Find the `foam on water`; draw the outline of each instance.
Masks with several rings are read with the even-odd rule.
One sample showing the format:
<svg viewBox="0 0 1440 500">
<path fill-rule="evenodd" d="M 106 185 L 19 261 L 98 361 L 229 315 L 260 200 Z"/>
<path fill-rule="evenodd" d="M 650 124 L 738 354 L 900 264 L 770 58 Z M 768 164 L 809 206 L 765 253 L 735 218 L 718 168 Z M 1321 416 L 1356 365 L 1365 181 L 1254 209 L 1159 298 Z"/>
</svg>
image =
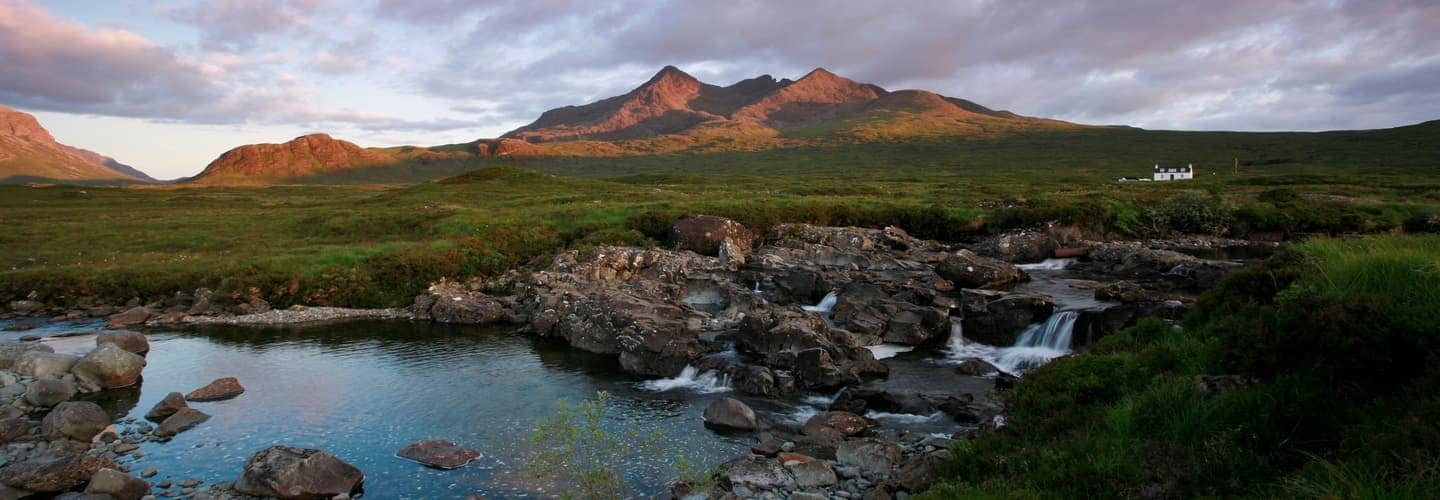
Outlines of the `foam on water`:
<svg viewBox="0 0 1440 500">
<path fill-rule="evenodd" d="M 947 362 L 958 364 L 969 359 L 980 359 L 988 362 L 1006 373 L 1018 375 L 1068 353 L 1075 323 L 1080 315 L 1075 311 L 1061 311 L 1052 315 L 1046 322 L 1032 325 L 1021 333 L 1015 345 L 1008 347 L 997 347 L 970 341 L 963 337 L 963 326 L 960 320 L 952 318 L 951 332 L 947 350 Z"/>
<path fill-rule="evenodd" d="M 941 412 L 937 412 L 927 415 L 881 412 L 872 410 L 866 413 L 866 417 L 877 420 L 886 421 L 902 424 L 914 424 L 939 421 L 945 415 Z"/>
<path fill-rule="evenodd" d="M 677 377 L 652 380 L 641 383 L 640 388 L 660 392 L 683 389 L 699 393 L 713 393 L 726 392 L 731 390 L 728 376 L 720 374 L 714 371 L 708 371 L 701 372 L 694 367 L 687 365 Z"/>
<path fill-rule="evenodd" d="M 838 295 L 833 291 L 826 294 L 818 304 L 811 306 L 801 306 L 804 311 L 817 312 L 828 317 L 834 308 L 838 300 Z"/>
<path fill-rule="evenodd" d="M 1043 261 L 1038 263 L 1020 264 L 1015 267 L 1024 270 L 1062 270 L 1068 267 L 1071 263 L 1075 262 L 1075 258 L 1048 258 Z"/>
</svg>

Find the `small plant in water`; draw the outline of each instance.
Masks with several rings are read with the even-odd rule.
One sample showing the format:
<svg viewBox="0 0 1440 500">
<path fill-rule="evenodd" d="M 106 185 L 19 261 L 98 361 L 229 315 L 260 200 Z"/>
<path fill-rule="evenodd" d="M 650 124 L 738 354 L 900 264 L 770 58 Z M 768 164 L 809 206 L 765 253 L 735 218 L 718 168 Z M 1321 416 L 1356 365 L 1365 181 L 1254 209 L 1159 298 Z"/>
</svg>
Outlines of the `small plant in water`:
<svg viewBox="0 0 1440 500">
<path fill-rule="evenodd" d="M 628 458 L 638 455 L 654 443 L 655 436 L 641 437 L 632 429 L 619 434 L 606 429 L 603 425 L 611 395 L 601 390 L 594 398 L 573 405 L 563 400 L 557 403 L 557 413 L 540 421 L 530 440 L 536 449 L 525 465 L 526 471 L 534 477 L 551 480 L 570 490 L 561 495 L 568 498 L 607 499 L 631 496 L 633 489 L 627 484 L 622 465 Z"/>
</svg>

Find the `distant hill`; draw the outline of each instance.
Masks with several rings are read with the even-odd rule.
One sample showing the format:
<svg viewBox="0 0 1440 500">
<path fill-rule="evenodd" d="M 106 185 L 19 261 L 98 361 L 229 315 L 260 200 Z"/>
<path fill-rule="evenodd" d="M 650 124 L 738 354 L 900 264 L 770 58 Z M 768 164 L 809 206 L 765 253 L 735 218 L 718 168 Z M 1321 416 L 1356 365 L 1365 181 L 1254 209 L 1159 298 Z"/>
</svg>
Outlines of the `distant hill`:
<svg viewBox="0 0 1440 500">
<path fill-rule="evenodd" d="M 114 184 L 153 183 L 159 182 L 140 171 L 101 154 L 59 143 L 38 121 L 33 115 L 0 105 L 0 183 L 52 182 L 65 183 Z"/>
<path fill-rule="evenodd" d="M 467 164 L 484 155 L 480 152 L 489 148 L 474 143 L 451 146 L 426 147 L 364 148 L 350 142 L 336 139 L 326 134 L 318 133 L 302 136 L 281 144 L 251 144 L 231 149 L 209 164 L 200 174 L 185 181 L 191 184 L 233 184 L 302 183 L 323 180 L 328 183 L 372 182 L 403 182 L 454 175 L 467 169 Z"/>
</svg>

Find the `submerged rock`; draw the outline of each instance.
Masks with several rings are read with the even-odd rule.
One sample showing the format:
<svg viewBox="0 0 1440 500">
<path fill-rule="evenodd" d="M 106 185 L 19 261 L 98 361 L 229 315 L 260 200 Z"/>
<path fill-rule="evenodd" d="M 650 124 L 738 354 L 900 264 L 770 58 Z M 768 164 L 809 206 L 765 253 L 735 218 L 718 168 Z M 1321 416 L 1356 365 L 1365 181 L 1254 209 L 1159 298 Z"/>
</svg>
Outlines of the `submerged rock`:
<svg viewBox="0 0 1440 500">
<path fill-rule="evenodd" d="M 445 440 L 424 440 L 409 445 L 397 452 L 397 456 L 418 462 L 429 467 L 448 470 L 462 467 L 481 455 L 478 451 L 465 448 Z"/>
<path fill-rule="evenodd" d="M 704 411 L 704 422 L 707 427 L 728 430 L 755 430 L 758 426 L 757 417 L 753 410 L 746 404 L 734 398 L 721 398 L 711 403 Z"/>
<path fill-rule="evenodd" d="M 188 401 L 200 402 L 215 401 L 230 399 L 242 394 L 245 390 L 236 377 L 223 377 L 215 380 L 203 387 L 195 390 L 185 396 Z"/>
<path fill-rule="evenodd" d="M 190 429 L 210 419 L 211 416 L 193 408 L 186 407 L 179 409 L 173 414 L 163 420 L 154 432 L 156 436 L 165 438 L 172 437 L 179 433 Z"/>
<path fill-rule="evenodd" d="M 275 497 L 283 499 L 328 499 L 340 495 L 350 495 L 360 491 L 365 475 L 357 468 L 323 451 L 278 445 L 257 452 L 247 459 L 243 467 L 242 473 L 234 485 L 236 491 L 245 495 Z"/>
</svg>

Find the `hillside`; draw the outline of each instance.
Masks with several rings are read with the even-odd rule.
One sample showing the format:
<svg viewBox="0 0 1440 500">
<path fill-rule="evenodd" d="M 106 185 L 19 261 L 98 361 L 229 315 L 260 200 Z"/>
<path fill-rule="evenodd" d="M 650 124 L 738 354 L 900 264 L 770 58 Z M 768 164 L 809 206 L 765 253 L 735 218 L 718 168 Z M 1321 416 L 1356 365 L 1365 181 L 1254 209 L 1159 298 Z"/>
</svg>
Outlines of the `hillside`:
<svg viewBox="0 0 1440 500">
<path fill-rule="evenodd" d="M 318 133 L 301 136 L 281 144 L 254 144 L 237 147 L 222 154 L 186 184 L 261 184 L 279 182 L 300 183 L 322 179 L 335 183 L 362 182 L 400 182 L 451 175 L 465 170 L 454 165 L 458 162 L 465 162 L 479 157 L 475 144 L 429 148 L 408 146 L 393 148 L 363 148 L 351 142 L 336 139 L 326 134 Z"/>
<path fill-rule="evenodd" d="M 152 183 L 157 181 L 142 172 L 101 154 L 59 143 L 38 121 L 33 115 L 0 105 L 0 183 L 53 182 L 105 184 Z"/>
</svg>

